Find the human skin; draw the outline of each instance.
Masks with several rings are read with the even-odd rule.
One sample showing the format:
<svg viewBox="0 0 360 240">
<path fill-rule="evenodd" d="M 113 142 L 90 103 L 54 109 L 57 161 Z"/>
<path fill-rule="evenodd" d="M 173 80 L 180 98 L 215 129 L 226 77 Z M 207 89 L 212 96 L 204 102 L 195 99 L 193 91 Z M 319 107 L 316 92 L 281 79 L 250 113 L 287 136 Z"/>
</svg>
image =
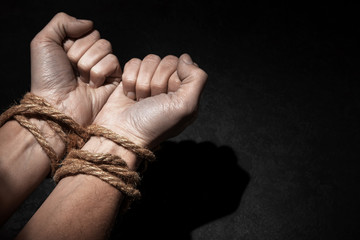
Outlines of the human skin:
<svg viewBox="0 0 360 240">
<path fill-rule="evenodd" d="M 55 16 L 42 31 L 37 34 L 31 43 L 31 92 L 44 98 L 56 108 L 71 117 L 83 126 L 90 125 L 112 92 L 120 82 L 122 73 L 120 65 L 115 55 L 111 53 L 111 45 L 108 41 L 101 39 L 98 31 L 93 29 L 93 22 L 86 20 L 78 20 L 64 13 L 60 13 Z M 0 226 L 39 184 L 40 184 L 50 171 L 49 159 L 30 132 L 20 126 L 17 122 L 12 120 L 0 127 Z M 64 145 L 60 139 L 49 127 L 44 121 L 32 119 L 30 120 L 40 129 L 58 155 L 64 151 Z M 90 87 L 89 81 L 95 85 Z"/>
<path fill-rule="evenodd" d="M 138 65 L 145 64 L 153 64 L 151 68 L 145 69 L 161 69 L 160 65 L 176 63 L 176 70 L 169 74 L 169 68 L 162 74 L 170 76 L 176 75 L 172 81 L 169 77 L 161 91 L 166 92 L 151 97 L 151 82 L 148 86 L 149 96 L 137 101 L 128 97 L 122 83 L 116 88 L 93 123 L 106 127 L 144 147 L 151 147 L 177 133 L 189 124 L 188 120 L 183 119 L 192 119 L 196 112 L 200 95 L 206 80 L 206 73 L 193 64 L 189 55 L 184 54 L 178 59 L 173 56 L 166 57 L 159 63 L 153 61 L 147 62 L 147 56 L 143 61 L 137 60 L 132 60 L 125 65 L 123 77 L 125 85 L 127 74 L 133 74 L 137 71 L 141 71 L 138 67 L 132 66 L 130 62 L 137 61 Z M 20 233 L 16 239 L 106 239 L 110 232 L 119 207 L 123 199 L 124 195 L 115 188 L 95 177 L 80 174 L 62 179 L 48 198 Z M 98 153 L 109 153 L 121 156 L 132 170 L 136 170 L 141 161 L 134 154 L 110 141 L 99 137 L 93 137 L 84 145 L 83 150 Z M 175 91 L 169 91 L 170 84 L 175 78 L 177 85 Z M 152 71 L 145 73 L 157 77 Z M 136 84 L 138 78 L 130 84 Z"/>
<path fill-rule="evenodd" d="M 104 80 L 111 75 L 108 70 L 104 77 L 92 78 L 91 68 L 87 67 L 85 72 L 69 55 L 70 49 L 76 45 L 76 41 L 68 40 L 63 43 L 62 50 L 66 55 L 59 53 L 55 56 L 65 56 L 69 61 L 63 60 L 62 64 L 68 64 L 77 66 L 80 77 L 76 78 L 77 84 L 71 85 L 63 85 L 64 80 L 61 65 L 52 63 L 44 56 L 49 55 L 49 51 L 37 49 L 45 55 L 40 54 L 39 62 L 46 63 L 48 68 L 54 67 L 59 73 L 49 74 L 40 67 L 32 66 L 32 76 L 45 77 L 43 86 L 38 80 L 31 86 L 35 93 L 47 99 L 51 104 L 72 117 L 83 125 L 94 123 L 105 127 L 127 138 L 140 146 L 152 148 L 168 138 L 180 133 L 185 127 L 193 121 L 196 114 L 201 93 L 207 78 L 206 73 L 193 63 L 189 55 L 184 54 L 179 58 L 172 56 L 168 56 L 163 59 L 155 55 L 149 55 L 142 60 L 138 59 L 132 59 L 125 65 L 122 83 L 118 84 L 114 81 L 109 83 Z M 104 239 L 110 230 L 118 208 L 123 198 L 122 193 L 96 177 L 83 175 L 63 178 L 52 193 L 19 234 L 17 239 Z M 140 162 L 134 154 L 108 140 L 93 136 L 82 149 L 98 153 L 111 153 L 121 156 L 127 163 L 130 168 L 135 171 Z M 37 152 L 44 155 L 43 161 L 37 160 L 39 166 L 45 169 L 42 177 L 38 184 L 49 171 L 49 165 L 48 160 L 37 144 L 25 130 L 20 128 L 15 122 L 8 122 L 0 131 L 0 136 L 10 136 L 10 132 L 7 128 L 15 127 L 24 138 L 28 138 L 29 143 L 23 145 L 23 151 L 13 157 L 20 166 L 25 157 L 21 155 L 25 153 L 30 160 Z M 51 35 L 55 32 L 61 32 L 57 27 L 63 30 L 67 19 L 62 13 L 62 19 L 48 28 L 49 36 L 45 34 L 48 40 L 43 46 L 45 48 L 54 43 L 58 44 L 68 37 L 74 38 L 78 36 L 62 34 Z M 78 97 L 88 97 L 87 93 L 94 97 L 95 101 L 85 102 L 84 106 L 74 107 L 71 103 Z M 98 109 L 102 102 L 96 91 L 102 88 L 102 93 L 106 95 L 108 88 L 114 88 L 103 107 Z M 49 141 L 58 148 L 64 147 L 57 145 L 59 141 L 56 135 L 50 132 Z M 100 110 L 97 114 L 83 117 L 84 108 L 91 111 Z M 3 169 L 17 172 L 9 160 Z M 45 131 L 50 131 L 47 125 L 41 122 L 35 122 Z M 13 179 L 20 185 L 28 179 Z M 42 172 L 30 172 L 26 169 L 28 177 Z M 74 85 L 86 88 L 86 90 L 74 90 Z M 56 99 L 56 88 L 60 89 L 60 99 Z M 51 82 L 45 78 L 51 75 L 56 76 Z M 30 164 L 35 170 L 40 171 L 34 165 Z M 8 149 L 15 146 L 8 143 Z M 0 181 L 7 183 L 7 177 Z M 115 73 L 119 68 L 111 68 Z M 32 61 L 38 62 L 34 59 L 32 50 Z M 113 78 L 120 78 L 116 73 Z M 63 93 L 69 91 L 68 97 Z M 96 60 L 88 60 L 94 64 Z M 37 46 L 32 43 L 32 49 Z M 103 64 L 105 69 L 109 64 Z M 77 24 L 72 23 L 70 28 Z M 18 176 L 14 173 L 13 178 Z"/>
</svg>

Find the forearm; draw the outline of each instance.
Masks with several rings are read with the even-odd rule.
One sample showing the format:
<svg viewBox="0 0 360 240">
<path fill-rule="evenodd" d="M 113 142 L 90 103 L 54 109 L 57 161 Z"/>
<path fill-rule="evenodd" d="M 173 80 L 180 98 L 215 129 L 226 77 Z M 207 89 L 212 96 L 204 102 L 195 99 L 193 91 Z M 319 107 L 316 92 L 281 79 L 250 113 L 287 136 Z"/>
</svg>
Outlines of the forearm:
<svg viewBox="0 0 360 240">
<path fill-rule="evenodd" d="M 118 190 L 107 183 L 93 176 L 85 175 L 79 175 L 63 178 L 58 184 L 54 190 L 20 233 L 17 239 L 105 239 L 110 231 L 122 200 L 123 196 Z M 134 154 L 116 145 L 108 140 L 96 137 L 92 137 L 85 145 L 82 149 L 92 152 L 101 153 L 109 153 L 119 155 L 124 159 L 132 170 L 136 169 L 139 163 Z"/>
<path fill-rule="evenodd" d="M 11 120 L 4 124 L 0 129 L 0 225 L 7 219 L 26 198 L 43 180 L 49 174 L 50 166 L 49 159 L 32 134 L 26 129 L 21 126 L 15 121 Z M 59 138 L 55 136 L 45 122 L 36 120 L 31 120 L 42 132 L 46 133 L 46 138 L 57 153 L 63 152 L 64 146 Z"/>
</svg>

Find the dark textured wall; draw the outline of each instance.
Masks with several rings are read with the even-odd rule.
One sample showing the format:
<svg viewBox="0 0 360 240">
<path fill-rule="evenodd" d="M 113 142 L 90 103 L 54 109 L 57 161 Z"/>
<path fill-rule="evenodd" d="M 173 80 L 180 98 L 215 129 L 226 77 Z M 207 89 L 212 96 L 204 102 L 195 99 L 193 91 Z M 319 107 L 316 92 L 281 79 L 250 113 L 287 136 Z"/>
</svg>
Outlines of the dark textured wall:
<svg viewBox="0 0 360 240">
<path fill-rule="evenodd" d="M 148 1 L 132 1 L 57 1 L 30 1 L 24 5 L 13 1 L 0 7 L 1 97 L 1 110 L 5 109 L 30 88 L 29 44 L 34 35 L 60 10 L 79 18 L 91 19 L 104 38 L 109 40 L 122 65 L 132 57 L 142 58 L 151 52 L 163 57 L 168 54 L 178 55 L 187 51 L 199 65 L 208 72 L 209 78 L 202 100 L 198 120 L 179 136 L 166 143 L 158 153 L 158 162 L 152 165 L 144 177 L 142 187 L 143 199 L 135 204 L 130 212 L 117 220 L 111 239 L 317 239 L 354 239 L 360 233 L 359 215 L 359 129 L 359 89 L 358 44 L 357 6 L 342 4 L 285 4 L 279 5 L 254 1 Z M 1 238 L 5 239 L 16 234 L 41 204 L 55 185 L 48 178 L 31 196 L 1 230 Z"/>
</svg>

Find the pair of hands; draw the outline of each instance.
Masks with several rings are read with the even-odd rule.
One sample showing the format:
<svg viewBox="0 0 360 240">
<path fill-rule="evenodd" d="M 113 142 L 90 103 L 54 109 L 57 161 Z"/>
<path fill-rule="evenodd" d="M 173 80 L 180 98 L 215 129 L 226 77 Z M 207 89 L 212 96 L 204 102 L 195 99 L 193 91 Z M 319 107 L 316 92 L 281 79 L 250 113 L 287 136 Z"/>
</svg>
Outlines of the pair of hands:
<svg viewBox="0 0 360 240">
<path fill-rule="evenodd" d="M 31 42 L 31 92 L 44 98 L 57 109 L 70 116 L 82 126 L 93 124 L 101 125 L 125 137 L 141 146 L 151 148 L 163 141 L 180 133 L 187 125 L 193 121 L 197 111 L 199 99 L 208 75 L 196 65 L 186 53 L 179 57 L 167 56 L 162 59 L 155 55 L 148 55 L 142 60 L 135 58 L 126 63 L 123 72 L 116 56 L 112 54 L 112 46 L 107 40 L 101 39 L 98 31 L 93 29 L 93 23 L 88 20 L 79 20 L 64 13 L 58 13 Z"/>
</svg>

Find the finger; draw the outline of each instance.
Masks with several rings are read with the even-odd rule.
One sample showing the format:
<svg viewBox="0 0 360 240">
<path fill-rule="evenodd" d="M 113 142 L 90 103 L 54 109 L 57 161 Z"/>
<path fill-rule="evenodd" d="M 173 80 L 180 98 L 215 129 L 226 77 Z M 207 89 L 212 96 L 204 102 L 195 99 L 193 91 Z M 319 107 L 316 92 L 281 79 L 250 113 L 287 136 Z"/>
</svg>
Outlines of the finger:
<svg viewBox="0 0 360 240">
<path fill-rule="evenodd" d="M 145 57 L 141 63 L 140 69 L 138 75 L 136 83 L 135 92 L 136 90 L 136 98 L 139 100 L 150 96 L 151 92 L 150 86 L 151 80 L 155 72 L 155 71 L 161 60 L 159 56 L 152 54 L 150 54 Z"/>
<path fill-rule="evenodd" d="M 168 87 L 167 92 L 175 92 L 179 89 L 181 84 L 181 80 L 179 79 L 177 71 L 175 71 L 170 77 L 168 83 Z"/>
<path fill-rule="evenodd" d="M 70 48 L 69 48 L 67 52 L 65 45 L 66 46 L 64 43 L 64 48 L 70 61 L 74 64 L 76 65 L 80 59 L 91 46 L 100 39 L 100 33 L 96 30 L 94 30 L 89 33 L 83 37 L 80 38 L 74 41 Z M 67 42 L 68 41 L 64 42 L 67 43 Z"/>
<path fill-rule="evenodd" d="M 141 64 L 141 60 L 137 58 L 133 58 L 125 64 L 124 69 L 124 71 L 122 77 L 123 88 L 125 96 L 129 97 L 129 98 L 134 100 L 136 99 L 135 90 L 136 82 L 140 68 Z"/>
<path fill-rule="evenodd" d="M 163 58 L 157 67 L 155 72 L 151 80 L 151 96 L 154 96 L 162 93 L 166 93 L 168 89 L 168 83 L 171 75 L 175 72 L 177 67 L 178 60 L 179 59 L 175 56 L 170 55 Z"/>
<path fill-rule="evenodd" d="M 63 45 L 64 51 L 67 53 L 73 44 L 74 44 L 75 40 L 68 38 L 64 40 Z"/>
<path fill-rule="evenodd" d="M 101 40 L 96 41 L 84 54 L 80 59 L 77 64 L 79 73 L 80 73 L 80 79 L 85 82 L 88 82 L 90 76 L 90 72 L 91 68 L 107 55 L 112 52 L 112 48 L 110 42 L 104 39 L 99 39 Z"/>
<path fill-rule="evenodd" d="M 124 88 L 123 90 L 124 85 L 122 80 L 112 93 L 111 96 L 112 97 L 116 98 L 118 102 L 133 104 L 135 99 L 132 99 L 128 97 L 124 94 Z"/>
<path fill-rule="evenodd" d="M 120 81 L 122 73 L 120 65 L 118 60 L 116 56 L 112 54 L 108 54 L 102 59 L 93 67 L 91 68 L 90 75 L 90 84 L 88 84 L 92 87 L 98 87 L 102 85 L 108 77 L 110 77 L 115 81 L 121 82 Z"/>
<path fill-rule="evenodd" d="M 93 27 L 93 22 L 89 20 L 80 20 L 68 15 L 65 13 L 57 13 L 52 19 L 37 36 L 35 39 L 39 41 L 49 41 L 54 42 L 61 46 L 63 41 L 66 37 L 75 38 L 80 37 L 90 31 Z"/>
<path fill-rule="evenodd" d="M 184 54 L 180 56 L 177 68 L 177 73 L 180 80 L 181 84 L 179 88 L 174 94 L 181 95 L 182 98 L 187 100 L 190 105 L 195 107 L 198 101 L 207 79 L 207 73 L 201 69 L 194 64 L 191 58 L 188 54 Z"/>
</svg>

